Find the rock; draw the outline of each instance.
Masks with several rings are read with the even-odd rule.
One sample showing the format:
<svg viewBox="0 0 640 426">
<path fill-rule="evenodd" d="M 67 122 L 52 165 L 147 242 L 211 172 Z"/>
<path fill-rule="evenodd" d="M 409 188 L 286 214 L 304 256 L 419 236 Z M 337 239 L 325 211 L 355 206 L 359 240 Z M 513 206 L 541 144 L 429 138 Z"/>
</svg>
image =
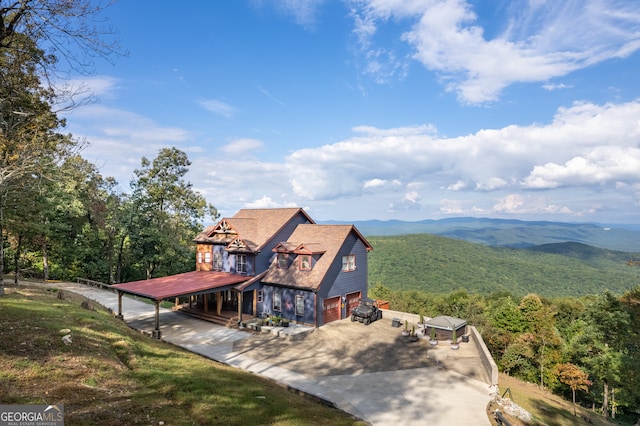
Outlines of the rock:
<svg viewBox="0 0 640 426">
<path fill-rule="evenodd" d="M 93 311 L 95 310 L 90 302 L 85 300 L 81 303 L 81 307 L 87 310 Z"/>
<path fill-rule="evenodd" d="M 65 344 L 66 345 L 70 345 L 72 342 L 71 336 L 72 335 L 68 334 L 64 336 L 63 335 L 62 340 Z"/>
<path fill-rule="evenodd" d="M 63 335 L 67 335 L 71 333 L 71 330 L 67 328 L 63 329 L 62 328 L 59 332 L 59 334 Z"/>
</svg>

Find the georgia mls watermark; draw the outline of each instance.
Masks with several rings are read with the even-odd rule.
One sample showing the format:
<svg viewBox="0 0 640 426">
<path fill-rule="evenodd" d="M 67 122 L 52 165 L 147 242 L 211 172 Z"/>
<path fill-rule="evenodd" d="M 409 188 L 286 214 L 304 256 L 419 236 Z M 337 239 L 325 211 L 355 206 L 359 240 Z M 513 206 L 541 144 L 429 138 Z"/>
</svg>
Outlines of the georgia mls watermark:
<svg viewBox="0 0 640 426">
<path fill-rule="evenodd" d="M 64 409 L 63 405 L 0 405 L 0 426 L 64 426 Z"/>
</svg>

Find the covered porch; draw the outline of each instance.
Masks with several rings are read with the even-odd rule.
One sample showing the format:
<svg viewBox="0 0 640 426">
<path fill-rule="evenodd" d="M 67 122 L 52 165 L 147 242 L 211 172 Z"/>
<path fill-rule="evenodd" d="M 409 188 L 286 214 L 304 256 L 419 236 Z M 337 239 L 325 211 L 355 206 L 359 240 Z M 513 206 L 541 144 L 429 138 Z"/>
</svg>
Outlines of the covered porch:
<svg viewBox="0 0 640 426">
<path fill-rule="evenodd" d="M 256 305 L 257 299 L 256 291 L 253 285 L 259 281 L 259 277 L 250 277 L 222 272 L 206 271 L 196 271 L 164 277 L 113 285 L 112 288 L 116 289 L 118 297 L 118 316 L 122 318 L 122 295 L 128 294 L 149 299 L 155 304 L 155 328 L 153 332 L 154 337 L 161 339 L 159 316 L 160 304 L 164 301 L 170 301 L 174 303 L 174 310 L 208 321 L 227 326 L 235 326 L 245 318 L 254 316 L 257 309 Z M 247 298 L 244 293 L 249 293 Z"/>
</svg>

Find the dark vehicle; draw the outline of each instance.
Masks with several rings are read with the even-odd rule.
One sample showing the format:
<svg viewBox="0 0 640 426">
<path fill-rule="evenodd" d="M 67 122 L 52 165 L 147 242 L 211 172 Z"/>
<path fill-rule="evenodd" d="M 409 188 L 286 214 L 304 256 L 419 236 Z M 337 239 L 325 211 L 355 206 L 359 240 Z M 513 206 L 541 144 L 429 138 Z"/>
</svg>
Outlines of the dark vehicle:
<svg viewBox="0 0 640 426">
<path fill-rule="evenodd" d="M 352 310 L 351 319 L 352 322 L 358 321 L 367 325 L 376 320 L 382 319 L 382 311 L 377 307 L 377 302 L 371 299 L 365 298 L 361 298 L 357 307 Z"/>
</svg>

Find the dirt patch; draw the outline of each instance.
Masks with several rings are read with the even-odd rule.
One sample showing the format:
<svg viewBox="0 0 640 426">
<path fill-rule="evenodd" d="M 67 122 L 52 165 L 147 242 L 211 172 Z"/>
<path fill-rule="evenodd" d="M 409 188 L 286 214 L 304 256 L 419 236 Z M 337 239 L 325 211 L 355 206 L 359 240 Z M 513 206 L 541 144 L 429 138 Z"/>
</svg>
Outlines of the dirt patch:
<svg viewBox="0 0 640 426">
<path fill-rule="evenodd" d="M 258 334 L 251 337 L 234 343 L 234 350 L 258 361 L 267 361 L 271 364 L 311 377 L 346 375 L 431 367 L 450 368 L 463 374 L 484 380 L 479 376 L 487 374 L 478 370 L 479 357 L 472 343 L 463 343 L 459 351 L 452 351 L 446 341 L 435 347 L 430 346 L 426 337 L 410 343 L 409 338 L 401 335 L 402 328 L 391 327 L 391 319 L 384 318 L 367 326 L 347 319 L 333 322 L 321 327 L 297 342 L 266 334 Z"/>
</svg>

